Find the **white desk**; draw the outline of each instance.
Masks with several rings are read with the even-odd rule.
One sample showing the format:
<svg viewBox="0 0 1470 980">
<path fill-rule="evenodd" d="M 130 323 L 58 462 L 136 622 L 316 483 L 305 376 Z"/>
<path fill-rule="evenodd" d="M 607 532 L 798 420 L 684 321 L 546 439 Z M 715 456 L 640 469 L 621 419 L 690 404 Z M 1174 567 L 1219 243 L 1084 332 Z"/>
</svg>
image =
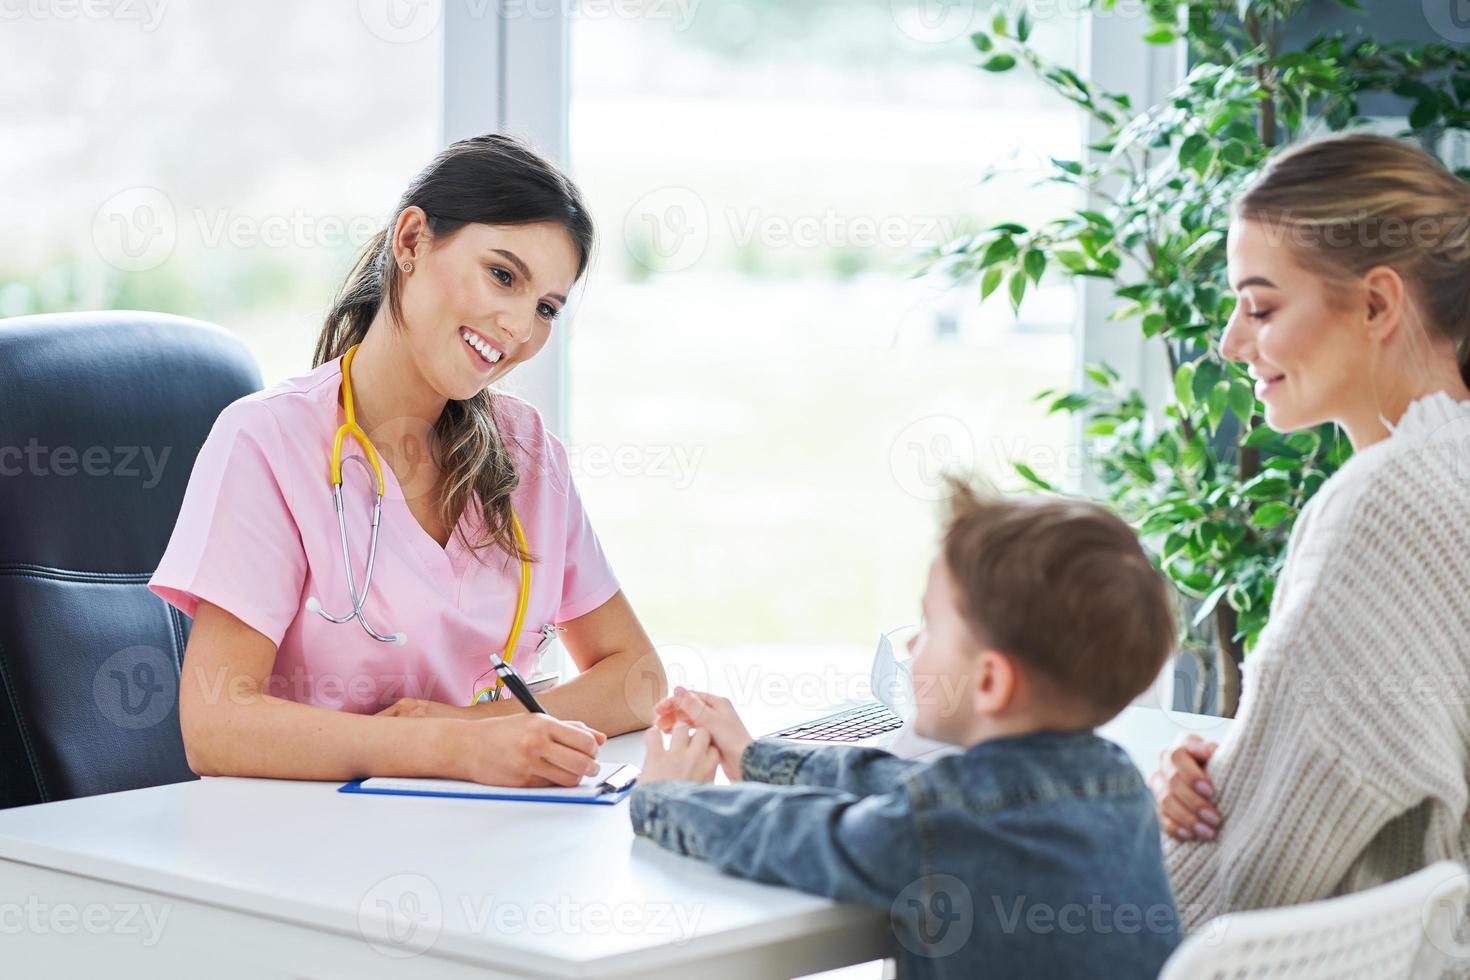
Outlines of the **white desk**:
<svg viewBox="0 0 1470 980">
<path fill-rule="evenodd" d="M 1134 706 L 1126 709 L 1114 720 L 1099 729 L 1099 733 L 1123 747 L 1146 778 L 1157 769 L 1161 749 L 1170 746 L 1181 735 L 1194 733 L 1209 741 L 1221 741 L 1231 726 L 1231 719 L 1148 707 Z"/>
<path fill-rule="evenodd" d="M 884 914 L 724 876 L 705 865 L 663 851 L 631 834 L 627 803 L 606 807 L 338 794 L 338 784 L 214 777 L 199 781 L 0 811 L 0 974 L 11 976 L 207 977 L 694 977 L 705 980 L 787 977 L 882 958 L 889 948 Z M 1184 729 L 1219 738 L 1225 722 L 1132 707 L 1105 730 L 1151 770 L 1161 748 Z M 640 734 L 609 740 L 602 757 L 616 762 L 641 760 Z M 516 846 L 497 851 L 492 834 L 514 828 Z M 811 717 L 811 709 L 777 714 Z"/>
</svg>

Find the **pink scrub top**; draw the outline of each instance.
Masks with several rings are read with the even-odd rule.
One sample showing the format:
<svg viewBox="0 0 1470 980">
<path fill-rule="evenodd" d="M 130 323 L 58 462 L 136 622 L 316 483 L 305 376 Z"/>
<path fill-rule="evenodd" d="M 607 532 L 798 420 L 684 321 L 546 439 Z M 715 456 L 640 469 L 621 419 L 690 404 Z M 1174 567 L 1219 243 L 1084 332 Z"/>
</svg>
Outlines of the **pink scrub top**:
<svg viewBox="0 0 1470 980">
<path fill-rule="evenodd" d="M 314 595 L 327 612 L 341 616 L 351 609 L 330 480 L 332 438 L 344 419 L 340 403 L 340 358 L 234 402 L 221 412 L 197 458 L 168 547 L 149 583 L 151 590 L 191 618 L 201 598 L 231 613 L 278 645 L 268 692 L 293 701 L 370 714 L 405 696 L 466 705 L 477 688 L 495 683 L 486 654 L 502 651 L 514 614 L 520 582 L 519 563 L 492 546 L 473 555 L 455 530 L 443 548 L 418 524 L 388 463 L 382 463 L 385 486 L 377 556 L 363 615 L 380 634 L 406 633 L 403 645 L 372 640 L 355 620 L 335 625 L 305 607 Z M 514 458 L 521 481 L 511 498 L 534 557 L 529 603 L 513 665 L 527 678 L 536 674 L 535 651 L 543 625 L 564 623 L 596 610 L 620 589 L 574 487 L 563 443 L 546 430 L 537 409 L 518 397 L 496 393 L 502 440 Z M 344 437 L 343 492 L 354 577 L 360 588 L 369 544 L 374 481 L 360 466 L 344 461 L 350 453 L 365 455 L 351 435 Z M 460 519 L 473 542 L 485 524 L 474 500 Z"/>
</svg>

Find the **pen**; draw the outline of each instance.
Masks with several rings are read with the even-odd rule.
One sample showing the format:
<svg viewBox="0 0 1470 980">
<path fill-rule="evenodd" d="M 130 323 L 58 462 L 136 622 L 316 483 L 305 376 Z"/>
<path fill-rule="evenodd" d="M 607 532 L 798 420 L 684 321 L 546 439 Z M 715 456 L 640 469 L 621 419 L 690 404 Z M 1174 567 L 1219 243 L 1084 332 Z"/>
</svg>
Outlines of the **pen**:
<svg viewBox="0 0 1470 980">
<path fill-rule="evenodd" d="M 546 714 L 545 709 L 539 704 L 530 690 L 515 669 L 498 655 L 492 652 L 490 656 L 491 663 L 497 675 L 514 696 L 532 713 Z"/>
<path fill-rule="evenodd" d="M 559 632 L 565 632 L 565 628 L 546 623 L 539 631 L 541 638 L 530 655 L 535 659 L 534 663 L 539 664 L 539 656 L 551 645 Z M 500 700 L 501 691 L 499 685 L 493 685 L 479 690 L 471 703 L 473 705 Z M 537 685 L 548 685 L 555 684 L 559 674 L 551 674 L 536 682 Z M 492 663 L 498 677 L 504 677 L 503 673 L 494 665 L 501 662 L 500 658 L 493 658 Z M 533 685 L 527 685 L 527 690 L 531 690 Z"/>
</svg>

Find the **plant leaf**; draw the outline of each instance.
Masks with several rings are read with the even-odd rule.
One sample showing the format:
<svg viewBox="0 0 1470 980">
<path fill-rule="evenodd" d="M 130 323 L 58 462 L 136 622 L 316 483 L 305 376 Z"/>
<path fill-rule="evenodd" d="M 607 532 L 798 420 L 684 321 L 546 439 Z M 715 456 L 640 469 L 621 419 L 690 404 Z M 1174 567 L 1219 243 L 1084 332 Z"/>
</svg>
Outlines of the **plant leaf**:
<svg viewBox="0 0 1470 980">
<path fill-rule="evenodd" d="M 1192 621 L 1192 626 L 1197 627 L 1213 613 L 1220 600 L 1224 597 L 1230 588 L 1231 584 L 1227 583 L 1216 588 L 1203 600 Z"/>
<path fill-rule="evenodd" d="M 1217 430 L 1222 422 L 1227 406 L 1231 386 L 1229 380 L 1222 380 L 1216 384 L 1209 394 L 1207 404 L 1207 410 L 1209 426 L 1212 431 Z"/>
<path fill-rule="evenodd" d="M 1176 398 L 1181 406 L 1186 412 L 1192 410 L 1194 403 L 1194 396 L 1193 385 L 1195 373 L 1195 367 L 1193 363 L 1180 364 L 1174 379 Z"/>
<path fill-rule="evenodd" d="M 1251 524 L 1264 529 L 1270 529 L 1276 527 L 1291 515 L 1291 507 L 1286 503 L 1279 501 L 1266 501 L 1259 506 L 1251 518 Z"/>
<path fill-rule="evenodd" d="M 1244 426 L 1248 426 L 1254 416 L 1256 403 L 1252 386 L 1248 383 L 1237 383 L 1230 386 L 1229 405 L 1231 410 Z"/>
<path fill-rule="evenodd" d="M 990 243 L 983 255 L 979 267 L 984 268 L 1014 257 L 1018 251 L 1014 240 L 1008 235 L 1003 235 Z"/>
<path fill-rule="evenodd" d="M 1026 277 L 1024 271 L 1018 270 L 1012 273 L 1008 282 L 1008 287 L 1013 309 L 1018 311 L 1026 290 Z"/>
<path fill-rule="evenodd" d="M 987 299 L 1000 284 L 1004 276 L 1004 266 L 994 265 L 986 270 L 982 279 L 981 288 L 981 301 Z"/>
<path fill-rule="evenodd" d="M 1023 259 L 1023 267 L 1025 272 L 1035 283 L 1039 283 L 1042 275 L 1046 269 L 1047 262 L 1045 254 L 1035 248 L 1026 252 Z"/>
<path fill-rule="evenodd" d="M 1014 461 L 1013 466 L 1017 473 L 1031 484 L 1041 489 L 1049 491 L 1054 491 L 1055 487 L 1049 482 L 1037 475 L 1031 467 L 1024 463 Z"/>
</svg>

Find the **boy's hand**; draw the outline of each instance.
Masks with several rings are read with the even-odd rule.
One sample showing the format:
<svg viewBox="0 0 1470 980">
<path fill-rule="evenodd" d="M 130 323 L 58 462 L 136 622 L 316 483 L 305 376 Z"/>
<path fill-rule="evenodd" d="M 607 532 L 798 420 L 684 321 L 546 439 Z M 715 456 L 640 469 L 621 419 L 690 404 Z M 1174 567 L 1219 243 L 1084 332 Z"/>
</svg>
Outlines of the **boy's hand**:
<svg viewBox="0 0 1470 980">
<path fill-rule="evenodd" d="M 655 705 L 655 727 L 667 731 L 680 724 L 708 733 L 726 776 L 732 783 L 743 778 L 741 757 L 753 738 L 728 699 L 703 692 L 690 691 L 682 687 L 676 687 L 672 694 Z"/>
<path fill-rule="evenodd" d="M 683 780 L 705 783 L 712 782 L 719 760 L 718 754 L 711 744 L 709 733 L 705 730 L 691 731 L 686 725 L 678 724 L 673 727 L 668 746 L 664 745 L 662 733 L 658 727 L 650 727 L 645 734 L 645 759 L 638 779 L 639 783 L 653 783 L 668 780 Z"/>
</svg>

